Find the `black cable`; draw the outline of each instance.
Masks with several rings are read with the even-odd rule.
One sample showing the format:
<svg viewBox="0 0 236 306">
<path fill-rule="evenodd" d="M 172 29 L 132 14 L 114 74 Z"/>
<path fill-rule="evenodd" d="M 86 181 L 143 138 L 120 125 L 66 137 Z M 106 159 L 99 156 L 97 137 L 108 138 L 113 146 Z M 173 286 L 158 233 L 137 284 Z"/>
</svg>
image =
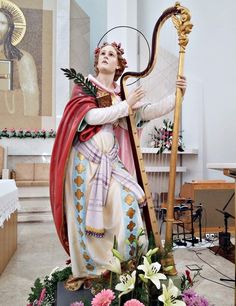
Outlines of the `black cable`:
<svg viewBox="0 0 236 306">
<path fill-rule="evenodd" d="M 218 239 L 217 237 L 214 241 L 214 239 L 210 240 L 209 239 L 206 241 L 211 242 L 210 247 L 209 245 L 208 249 L 213 246 L 214 246 L 214 242 Z"/>
<path fill-rule="evenodd" d="M 207 278 L 201 275 L 199 271 L 199 276 L 204 279 L 217 284 L 228 288 L 235 289 L 235 287 L 232 287 L 221 283 Z"/>
<path fill-rule="evenodd" d="M 230 278 L 212 266 L 207 262 L 200 257 L 197 252 L 198 252 L 200 251 L 192 250 L 188 250 L 194 252 L 201 261 L 202 261 L 212 268 L 217 272 L 224 276 L 228 279 L 230 280 Z M 200 271 L 198 271 L 199 273 L 198 273 L 201 278 L 202 276 L 202 278 L 214 283 L 227 287 L 233 289 L 235 289 L 235 287 L 228 286 L 219 282 L 209 279 L 201 275 L 200 272 Z M 204 250 L 208 250 L 207 247 L 206 249 L 202 249 Z"/>
<path fill-rule="evenodd" d="M 193 250 L 198 258 L 209 266 L 217 272 L 224 276 L 225 277 L 229 279 L 231 279 L 229 277 L 218 270 L 206 261 L 199 256 L 199 253 L 196 253 L 199 251 L 195 251 Z"/>
</svg>

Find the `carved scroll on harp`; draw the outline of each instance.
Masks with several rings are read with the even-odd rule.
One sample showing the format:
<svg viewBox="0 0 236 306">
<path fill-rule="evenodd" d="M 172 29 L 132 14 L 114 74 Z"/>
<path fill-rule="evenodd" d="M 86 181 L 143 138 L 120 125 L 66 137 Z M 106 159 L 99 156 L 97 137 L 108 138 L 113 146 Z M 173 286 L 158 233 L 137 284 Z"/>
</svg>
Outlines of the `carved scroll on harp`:
<svg viewBox="0 0 236 306">
<path fill-rule="evenodd" d="M 140 143 L 136 126 L 135 117 L 135 113 L 131 111 L 127 121 L 131 138 L 133 152 L 138 182 L 144 189 L 147 199 L 147 206 L 144 210 L 145 219 L 148 233 L 151 229 L 154 235 L 155 242 L 158 247 L 162 248 L 161 240 L 159 231 L 159 227 L 154 208 L 152 197 L 147 177 L 144 166 Z M 153 32 L 151 57 L 147 66 L 143 71 L 138 73 L 134 72 L 127 72 L 122 76 L 121 83 L 122 99 L 124 99 L 128 91 L 126 85 L 127 80 L 130 78 L 140 78 L 141 81 L 148 77 L 154 71 L 156 66 L 158 66 L 158 56 L 160 52 L 159 43 L 160 31 L 166 21 L 172 17 L 175 25 L 183 23 L 182 19 L 189 21 L 189 15 L 187 10 L 176 3 L 176 5 L 166 10 L 157 21 Z M 176 166 L 176 162 L 172 156 L 171 152 L 171 167 L 175 168 L 170 172 L 170 176 L 172 176 L 171 185 L 169 182 L 168 199 L 168 205 L 173 211 L 173 207 L 171 197 L 173 197 L 175 190 L 175 184 L 173 183 L 175 180 Z M 184 47 L 181 46 L 179 62 L 179 67 L 176 72 L 175 79 L 177 74 L 183 74 L 183 57 Z M 168 231 L 172 225 L 173 213 L 169 212 L 167 214 L 168 221 L 167 223 Z M 180 107 L 182 98 L 179 89 L 176 92 L 176 105 Z M 178 136 L 179 126 L 179 119 L 177 115 L 177 123 L 175 123 L 174 128 L 178 131 L 173 134 Z M 183 41 L 183 34 L 179 29 L 179 40 Z M 177 150 L 175 153 L 175 144 L 173 152 L 177 155 Z M 191 29 L 190 24 L 187 29 Z M 176 137 L 175 135 L 173 140 L 174 142 Z M 186 46 L 186 38 L 184 43 Z M 169 236 L 167 238 L 169 243 Z M 171 240 L 172 238 L 172 232 L 171 234 Z M 179 111 L 177 113 L 178 116 Z"/>
</svg>

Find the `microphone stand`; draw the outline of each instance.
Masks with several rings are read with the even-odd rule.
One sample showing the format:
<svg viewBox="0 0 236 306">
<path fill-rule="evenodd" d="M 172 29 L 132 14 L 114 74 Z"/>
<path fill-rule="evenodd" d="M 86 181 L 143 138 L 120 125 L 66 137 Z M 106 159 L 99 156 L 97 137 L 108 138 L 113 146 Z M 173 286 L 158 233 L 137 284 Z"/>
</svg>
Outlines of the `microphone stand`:
<svg viewBox="0 0 236 306">
<path fill-rule="evenodd" d="M 193 221 L 194 223 L 197 219 L 198 218 L 199 234 L 199 239 L 201 243 L 202 241 L 202 205 L 201 203 L 198 205 L 194 207 L 198 207 L 198 208 L 195 213 Z"/>
<path fill-rule="evenodd" d="M 194 247 L 195 243 L 198 243 L 198 239 L 194 236 L 194 225 L 193 210 L 193 200 L 189 199 L 188 199 L 186 203 L 186 204 L 190 204 L 191 218 L 191 239 L 186 239 L 184 240 L 192 243 L 192 247 L 193 245 Z"/>
<path fill-rule="evenodd" d="M 235 192 L 233 192 L 233 193 L 225 205 L 222 210 L 224 211 L 226 209 L 230 202 L 233 198 L 235 194 Z"/>
</svg>

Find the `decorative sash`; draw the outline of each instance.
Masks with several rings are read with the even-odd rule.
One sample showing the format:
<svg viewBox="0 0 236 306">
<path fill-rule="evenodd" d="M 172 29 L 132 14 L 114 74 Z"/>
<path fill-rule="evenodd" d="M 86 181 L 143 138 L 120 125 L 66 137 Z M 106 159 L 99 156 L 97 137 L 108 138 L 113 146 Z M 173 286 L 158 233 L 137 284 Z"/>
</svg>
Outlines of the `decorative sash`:
<svg viewBox="0 0 236 306">
<path fill-rule="evenodd" d="M 92 186 L 88 202 L 86 217 L 86 234 L 101 238 L 104 236 L 105 231 L 103 221 L 103 208 L 106 204 L 108 192 L 110 184 L 111 178 L 112 177 L 116 180 L 122 185 L 129 189 L 134 195 L 141 206 L 145 205 L 145 197 L 144 193 L 142 189 L 131 175 L 127 171 L 117 167 L 115 165 L 118 161 L 118 156 L 119 146 L 117 142 L 115 142 L 114 146 L 109 152 L 105 153 L 101 152 L 96 146 L 95 142 L 91 138 L 88 142 L 80 143 L 75 148 L 88 160 L 99 165 L 92 183 Z"/>
</svg>

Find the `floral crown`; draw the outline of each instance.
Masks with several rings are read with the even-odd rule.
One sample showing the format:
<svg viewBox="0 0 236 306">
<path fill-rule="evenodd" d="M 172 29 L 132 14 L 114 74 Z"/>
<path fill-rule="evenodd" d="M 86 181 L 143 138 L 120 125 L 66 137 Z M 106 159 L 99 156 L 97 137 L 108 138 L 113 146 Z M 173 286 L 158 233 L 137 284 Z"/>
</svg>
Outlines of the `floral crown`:
<svg viewBox="0 0 236 306">
<path fill-rule="evenodd" d="M 122 60 L 124 65 L 126 66 L 124 67 L 128 67 L 127 64 L 127 62 L 125 58 L 123 58 L 124 50 L 121 46 L 121 43 L 112 42 L 111 44 L 107 43 L 108 42 L 103 42 L 102 46 L 100 47 L 98 47 L 94 50 L 94 54 L 97 55 L 99 54 L 100 50 L 104 47 L 108 45 L 110 45 L 116 49 L 117 53 L 121 56 L 122 56 Z"/>
</svg>

